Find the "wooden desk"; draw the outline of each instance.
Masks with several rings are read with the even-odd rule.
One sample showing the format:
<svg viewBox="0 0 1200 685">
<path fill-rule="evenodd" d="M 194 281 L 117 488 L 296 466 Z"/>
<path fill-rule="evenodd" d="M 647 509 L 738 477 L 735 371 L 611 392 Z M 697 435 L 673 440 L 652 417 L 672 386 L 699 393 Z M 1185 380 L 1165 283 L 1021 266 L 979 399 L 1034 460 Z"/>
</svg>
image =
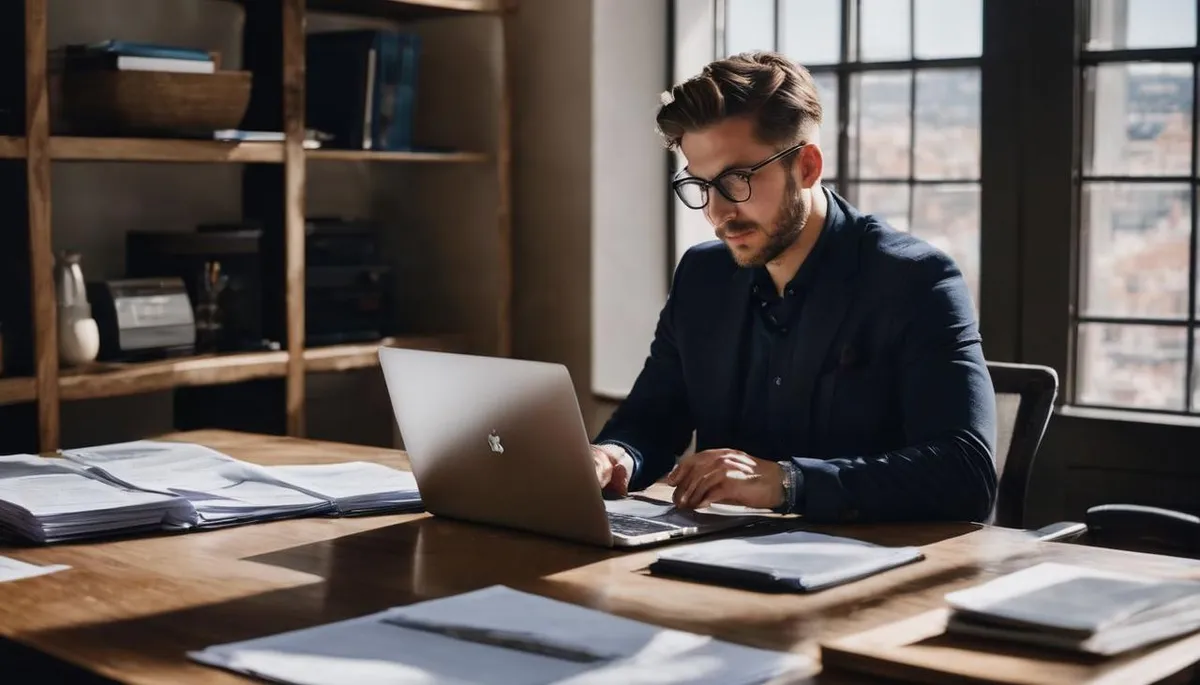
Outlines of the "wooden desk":
<svg viewBox="0 0 1200 685">
<path fill-rule="evenodd" d="M 623 553 L 556 541 L 542 537 L 414 514 L 350 519 L 301 519 L 204 532 L 36 548 L 0 547 L 1 554 L 40 564 L 66 563 L 72 570 L 0 585 L 0 635 L 120 683 L 247 683 L 236 675 L 187 661 L 186 650 L 304 627 L 495 584 L 503 584 L 636 619 L 755 646 L 817 654 L 816 641 L 861 630 L 938 607 L 945 593 L 1048 559 L 1112 568 L 1138 569 L 1176 577 L 1200 578 L 1200 564 L 1176 559 L 1034 541 L 1015 531 L 970 525 L 839 526 L 822 529 L 886 544 L 923 544 L 928 560 L 862 581 L 810 595 L 769 595 L 651 577 L 644 571 L 654 552 Z M 363 447 L 214 431 L 201 431 L 165 437 L 205 444 L 242 459 L 265 464 L 312 463 L 366 459 L 406 468 L 402 452 Z M 864 682 L 830 671 L 819 675 L 814 682 Z M 6 666 L 4 682 L 14 673 Z"/>
</svg>

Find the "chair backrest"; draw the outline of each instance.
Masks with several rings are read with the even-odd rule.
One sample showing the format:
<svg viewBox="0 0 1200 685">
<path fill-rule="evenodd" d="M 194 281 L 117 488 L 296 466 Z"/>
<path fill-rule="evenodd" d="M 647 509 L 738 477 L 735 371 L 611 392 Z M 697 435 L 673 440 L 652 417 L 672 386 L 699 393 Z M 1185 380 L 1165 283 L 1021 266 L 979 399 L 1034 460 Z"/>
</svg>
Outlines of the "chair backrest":
<svg viewBox="0 0 1200 685">
<path fill-rule="evenodd" d="M 1134 551 L 1200 559 L 1200 516 L 1180 511 L 1142 505 L 1115 503 L 1095 506 L 1087 509 L 1085 521 L 1087 527 L 1086 544 Z"/>
<path fill-rule="evenodd" d="M 1048 366 L 988 361 L 988 367 L 995 390 L 997 403 L 997 426 L 996 465 L 999 476 L 998 497 L 991 521 L 994 525 L 1018 528 L 1023 527 L 1026 495 L 1033 463 L 1050 419 L 1058 389 L 1058 376 L 1055 370 Z"/>
</svg>

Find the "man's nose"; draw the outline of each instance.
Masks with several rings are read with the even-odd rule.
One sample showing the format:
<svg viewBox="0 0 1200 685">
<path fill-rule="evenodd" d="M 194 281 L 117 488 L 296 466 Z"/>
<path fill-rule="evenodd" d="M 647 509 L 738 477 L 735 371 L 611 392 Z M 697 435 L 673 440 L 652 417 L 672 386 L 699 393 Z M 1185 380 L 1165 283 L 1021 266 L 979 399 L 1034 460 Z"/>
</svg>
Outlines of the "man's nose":
<svg viewBox="0 0 1200 685">
<path fill-rule="evenodd" d="M 737 212 L 737 206 L 718 192 L 711 191 L 708 204 L 705 209 L 708 220 L 712 226 L 716 227 L 728 222 L 736 218 Z"/>
</svg>

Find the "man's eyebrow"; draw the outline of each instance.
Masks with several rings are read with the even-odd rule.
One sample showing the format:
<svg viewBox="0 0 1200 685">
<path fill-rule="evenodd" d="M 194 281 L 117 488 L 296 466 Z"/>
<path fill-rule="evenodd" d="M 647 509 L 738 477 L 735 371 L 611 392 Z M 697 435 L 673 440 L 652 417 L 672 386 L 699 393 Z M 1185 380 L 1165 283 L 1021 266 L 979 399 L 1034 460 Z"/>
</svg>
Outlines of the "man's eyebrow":
<svg viewBox="0 0 1200 685">
<path fill-rule="evenodd" d="M 688 177 L 696 178 L 707 181 L 717 177 L 731 170 L 747 169 L 754 165 L 751 163 L 740 163 L 728 165 L 720 170 L 710 178 L 705 178 L 697 175 L 692 172 L 689 166 L 685 165 L 681 170 Z"/>
</svg>

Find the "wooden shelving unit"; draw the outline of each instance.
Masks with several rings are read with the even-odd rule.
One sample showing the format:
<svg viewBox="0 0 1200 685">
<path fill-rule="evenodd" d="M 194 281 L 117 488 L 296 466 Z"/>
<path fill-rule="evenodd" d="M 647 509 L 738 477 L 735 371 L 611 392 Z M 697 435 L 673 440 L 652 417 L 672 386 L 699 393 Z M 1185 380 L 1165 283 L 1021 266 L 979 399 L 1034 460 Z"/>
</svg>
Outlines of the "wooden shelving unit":
<svg viewBox="0 0 1200 685">
<path fill-rule="evenodd" d="M 511 117 L 509 23 L 517 0 L 241 0 L 246 13 L 244 45 L 246 68 L 255 72 L 255 90 L 262 88 L 276 103 L 274 111 L 257 111 L 258 121 L 269 118 L 286 134 L 281 143 L 230 143 L 188 139 L 80 137 L 52 135 L 48 103 L 47 54 L 47 0 L 17 0 L 0 11 L 0 68 L 23 60 L 23 126 L 0 139 L 0 181 L 23 179 L 27 194 L 24 235 L 0 239 L 0 251 L 16 255 L 28 288 L 24 298 L 30 333 L 28 375 L 0 377 L 0 407 L 33 403 L 36 408 L 38 449 L 50 451 L 59 447 L 59 408 L 61 402 L 272 379 L 283 380 L 287 435 L 304 436 L 305 374 L 334 373 L 376 366 L 380 345 L 443 350 L 457 349 L 462 339 L 457 335 L 395 337 L 372 343 L 305 347 L 305 191 L 307 162 L 350 162 L 422 164 L 492 164 L 495 169 L 499 204 L 496 209 L 500 273 L 496 355 L 511 354 Z M 51 165 L 56 162 L 99 162 L 241 164 L 268 171 L 263 187 L 279 189 L 268 206 L 279 227 L 274 239 L 283 283 L 286 343 L 281 351 L 214 354 L 140 363 L 96 363 L 76 368 L 59 367 L 51 205 Z M 309 11 L 366 16 L 404 22 L 460 16 L 492 16 L 497 23 L 505 47 L 500 77 L 495 151 L 407 152 L 304 148 L 305 18 Z M 18 324 L 4 321 L 6 339 Z"/>
</svg>

